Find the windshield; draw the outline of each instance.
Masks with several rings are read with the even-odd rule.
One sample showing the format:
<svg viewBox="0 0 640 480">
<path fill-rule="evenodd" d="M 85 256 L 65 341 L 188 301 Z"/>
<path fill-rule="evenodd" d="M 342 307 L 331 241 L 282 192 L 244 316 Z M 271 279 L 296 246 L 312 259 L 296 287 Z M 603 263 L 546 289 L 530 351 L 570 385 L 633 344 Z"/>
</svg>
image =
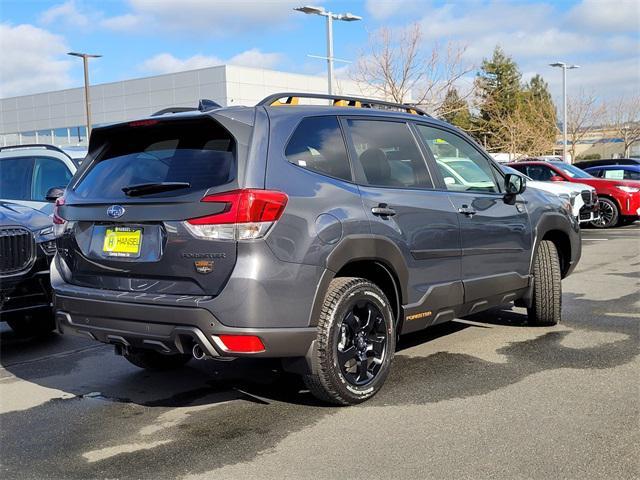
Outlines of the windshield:
<svg viewBox="0 0 640 480">
<path fill-rule="evenodd" d="M 561 170 L 567 175 L 572 178 L 593 178 L 593 176 L 586 172 L 572 165 L 564 163 L 559 163 L 554 162 L 553 165 L 557 168 Z"/>
<path fill-rule="evenodd" d="M 181 195 L 196 190 L 203 190 L 228 183 L 234 180 L 236 172 L 235 151 L 235 142 L 229 133 L 218 124 L 208 121 L 202 122 L 176 122 L 146 127 L 138 127 L 126 126 L 106 136 L 106 148 L 82 178 L 74 190 L 77 195 L 82 198 L 122 199 L 127 197 L 125 193 L 130 187 L 148 184 L 180 183 L 186 186 L 182 188 L 155 188 L 144 195 L 163 196 Z"/>
</svg>

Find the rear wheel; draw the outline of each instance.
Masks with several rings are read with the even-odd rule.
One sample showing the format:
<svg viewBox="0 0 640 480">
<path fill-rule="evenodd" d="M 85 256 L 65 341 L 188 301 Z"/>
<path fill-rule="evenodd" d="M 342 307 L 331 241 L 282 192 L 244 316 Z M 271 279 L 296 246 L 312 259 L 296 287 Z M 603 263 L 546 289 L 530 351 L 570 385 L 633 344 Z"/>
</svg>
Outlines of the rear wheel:
<svg viewBox="0 0 640 480">
<path fill-rule="evenodd" d="M 388 375 L 395 349 L 395 324 L 389 302 L 383 292 L 374 284 L 362 278 L 345 277 L 334 279 L 331 283 L 327 292 L 318 324 L 317 340 L 313 358 L 313 374 L 304 376 L 305 383 L 313 395 L 323 401 L 340 405 L 347 405 L 360 403 L 375 395 L 381 388 Z"/>
<path fill-rule="evenodd" d="M 189 354 L 162 354 L 152 350 L 142 349 L 136 349 L 130 348 L 122 355 L 131 363 L 140 368 L 153 371 L 163 371 L 183 367 L 193 356 Z"/>
<path fill-rule="evenodd" d="M 7 319 L 7 323 L 16 334 L 23 337 L 38 336 L 43 336 L 52 332 L 55 328 L 55 322 L 53 312 L 49 309 L 41 310 L 36 313 L 31 313 L 20 315 L 13 314 Z"/>
<path fill-rule="evenodd" d="M 555 245 L 552 241 L 543 240 L 538 247 L 534 261 L 533 270 L 534 280 L 532 305 L 528 310 L 528 315 L 529 323 L 533 325 L 557 325 L 561 320 L 561 302 L 562 298 L 561 279 L 561 268 L 558 253 Z"/>
<path fill-rule="evenodd" d="M 619 210 L 617 205 L 614 201 L 607 198 L 599 198 L 600 219 L 591 222 L 591 225 L 598 228 L 609 228 L 614 227 L 618 224 L 620 216 L 619 215 Z"/>
</svg>

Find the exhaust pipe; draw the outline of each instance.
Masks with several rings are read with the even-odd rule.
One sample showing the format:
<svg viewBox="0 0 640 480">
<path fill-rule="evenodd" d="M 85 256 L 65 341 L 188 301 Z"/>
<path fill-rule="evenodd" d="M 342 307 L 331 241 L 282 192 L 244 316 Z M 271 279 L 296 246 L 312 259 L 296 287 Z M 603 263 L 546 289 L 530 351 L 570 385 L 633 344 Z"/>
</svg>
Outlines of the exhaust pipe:
<svg viewBox="0 0 640 480">
<path fill-rule="evenodd" d="M 206 356 L 205 352 L 202 349 L 199 344 L 194 344 L 192 351 L 192 353 L 193 357 L 197 360 L 203 360 Z"/>
</svg>

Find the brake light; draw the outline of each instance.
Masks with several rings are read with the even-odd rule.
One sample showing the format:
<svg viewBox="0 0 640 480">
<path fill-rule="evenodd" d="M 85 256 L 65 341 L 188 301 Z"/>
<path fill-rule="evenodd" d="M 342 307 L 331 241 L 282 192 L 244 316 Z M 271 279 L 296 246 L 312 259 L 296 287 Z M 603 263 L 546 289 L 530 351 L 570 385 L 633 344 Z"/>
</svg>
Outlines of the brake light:
<svg viewBox="0 0 640 480">
<path fill-rule="evenodd" d="M 137 120 L 139 121 L 135 121 L 129 122 L 128 126 L 131 127 L 139 127 L 150 126 L 158 124 L 160 122 L 157 120 Z"/>
<path fill-rule="evenodd" d="M 218 337 L 228 352 L 249 353 L 255 353 L 264 351 L 265 349 L 264 345 L 259 337 L 251 335 L 219 335 Z"/>
<path fill-rule="evenodd" d="M 197 237 L 214 240 L 250 240 L 263 237 L 271 227 L 281 216 L 286 206 L 288 199 L 287 195 L 281 192 L 255 189 L 244 189 L 210 195 L 203 198 L 203 202 L 224 204 L 223 210 L 219 213 L 187 220 L 184 224 L 189 231 Z"/>
<path fill-rule="evenodd" d="M 65 228 L 67 222 L 62 216 L 60 212 L 60 207 L 64 205 L 65 201 L 64 197 L 60 197 L 56 199 L 53 210 L 52 219 L 54 225 L 53 228 L 54 236 L 58 236 L 61 235 Z"/>
</svg>

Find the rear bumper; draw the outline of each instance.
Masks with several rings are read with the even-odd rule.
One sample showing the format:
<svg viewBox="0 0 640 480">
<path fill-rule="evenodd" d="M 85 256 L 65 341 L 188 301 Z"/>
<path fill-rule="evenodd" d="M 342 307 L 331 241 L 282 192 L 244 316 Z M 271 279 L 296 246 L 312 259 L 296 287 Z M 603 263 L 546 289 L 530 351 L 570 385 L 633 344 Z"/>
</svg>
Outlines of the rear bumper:
<svg viewBox="0 0 640 480">
<path fill-rule="evenodd" d="M 316 336 L 316 329 L 312 327 L 300 328 L 233 328 L 222 325 L 208 310 L 195 307 L 174 307 L 162 305 L 117 302 L 55 294 L 56 324 L 60 333 L 84 336 L 98 341 L 123 347 L 129 347 L 153 349 L 163 353 L 190 353 L 194 344 L 198 344 L 206 354 L 212 357 L 305 357 Z M 217 336 L 222 334 L 237 335 L 256 335 L 261 339 L 265 347 L 265 351 L 254 353 L 244 353 L 228 352 Z"/>
</svg>

